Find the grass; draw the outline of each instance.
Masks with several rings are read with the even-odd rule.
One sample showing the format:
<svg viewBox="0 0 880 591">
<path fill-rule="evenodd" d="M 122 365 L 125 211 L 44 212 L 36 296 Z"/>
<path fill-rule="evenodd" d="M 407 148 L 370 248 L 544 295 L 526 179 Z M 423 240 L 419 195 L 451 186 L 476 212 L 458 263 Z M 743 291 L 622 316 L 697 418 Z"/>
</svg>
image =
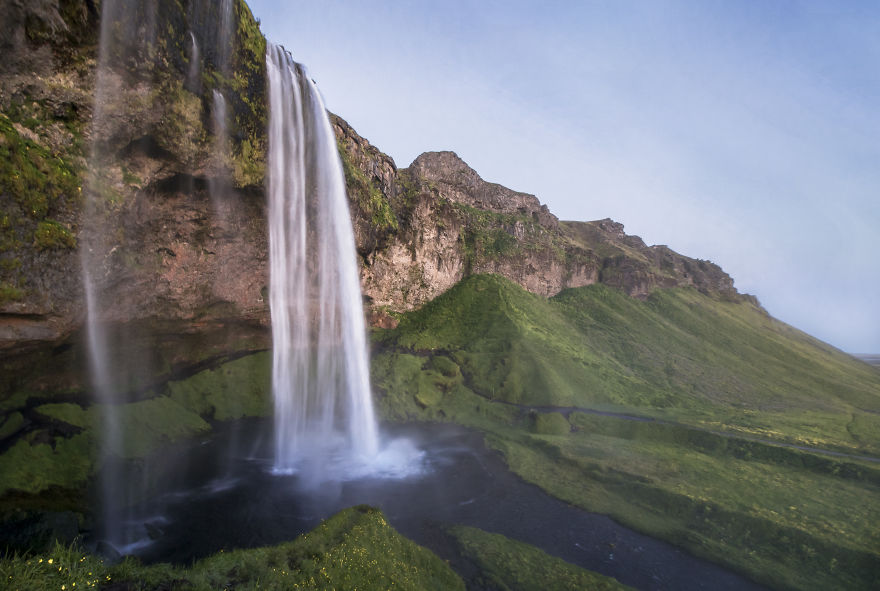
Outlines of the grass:
<svg viewBox="0 0 880 591">
<path fill-rule="evenodd" d="M 473 390 L 490 399 L 526 405 L 638 410 L 643 415 L 674 419 L 697 426 L 844 451 L 880 454 L 880 372 L 774 319 L 749 302 L 724 302 L 685 288 L 655 291 L 645 303 L 601 284 L 566 290 L 548 301 L 496 276 L 473 276 L 418 310 L 403 316 L 397 329 L 377 336 L 380 347 L 413 354 L 442 353 L 458 364 Z"/>
<path fill-rule="evenodd" d="M 130 558 L 116 565 L 110 565 L 74 546 L 56 545 L 50 553 L 27 556 L 17 555 L 0 559 L 0 582 L 7 589 L 69 591 L 77 589 L 99 588 L 203 590 L 226 589 L 343 589 L 464 590 L 464 584 L 448 565 L 431 552 L 401 536 L 389 526 L 381 512 L 365 505 L 347 509 L 326 520 L 314 530 L 290 542 L 270 547 L 220 552 L 184 568 L 163 564 L 145 566 Z"/>
<path fill-rule="evenodd" d="M 531 545 L 470 527 L 456 526 L 448 531 L 455 538 L 463 555 L 473 561 L 480 570 L 480 582 L 483 587 L 507 591 L 589 590 L 606 591 L 631 589 L 613 579 L 573 565 L 550 555 Z"/>
<path fill-rule="evenodd" d="M 873 527 L 880 519 L 880 465 L 850 457 L 835 457 L 782 446 L 790 443 L 871 456 L 878 452 L 877 411 L 880 404 L 880 372 L 771 318 L 750 301 L 730 302 L 688 289 L 657 290 L 644 302 L 601 285 L 567 291 L 549 300 L 535 296 L 499 277 L 478 276 L 469 278 L 421 309 L 402 316 L 398 329 L 376 333 L 373 374 L 383 415 L 394 420 L 450 420 L 484 431 L 488 443 L 502 452 L 512 470 L 555 496 L 586 509 L 605 513 L 633 528 L 677 544 L 775 588 L 869 589 L 880 575 L 880 538 Z M 608 412 L 654 420 L 630 420 Z"/>
</svg>

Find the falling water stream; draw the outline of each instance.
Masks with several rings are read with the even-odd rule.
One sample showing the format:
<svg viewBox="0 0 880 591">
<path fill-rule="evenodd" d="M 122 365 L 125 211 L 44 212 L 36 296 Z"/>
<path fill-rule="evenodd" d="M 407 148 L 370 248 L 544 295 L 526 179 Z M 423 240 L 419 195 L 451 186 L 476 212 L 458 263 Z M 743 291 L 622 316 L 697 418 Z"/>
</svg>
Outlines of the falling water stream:
<svg viewBox="0 0 880 591">
<path fill-rule="evenodd" d="M 275 472 L 289 473 L 318 462 L 326 472 L 339 462 L 369 464 L 379 453 L 378 434 L 373 411 L 369 379 L 365 328 L 354 241 L 342 168 L 334 135 L 320 95 L 304 68 L 279 46 L 269 45 L 267 56 L 270 100 L 268 194 L 269 205 L 270 283 L 269 293 L 273 342 L 272 386 L 275 406 Z"/>
<path fill-rule="evenodd" d="M 126 63 L 130 66 L 129 75 L 133 78 L 152 67 L 149 57 L 155 44 L 156 24 L 156 6 L 154 1 L 143 1 L 133 7 L 121 0 L 106 0 L 102 4 L 102 13 L 94 108 L 92 120 L 92 138 L 80 241 L 81 264 L 86 308 L 85 334 L 89 355 L 90 378 L 96 401 L 101 409 L 102 437 L 99 449 L 100 463 L 103 467 L 100 476 L 99 495 L 104 537 L 110 544 L 121 547 L 127 543 L 121 518 L 130 497 L 130 487 L 137 484 L 122 477 L 117 468 L 120 458 L 124 456 L 125 444 L 122 423 L 122 405 L 127 402 L 132 383 L 141 378 L 136 365 L 114 365 L 112 353 L 128 349 L 132 335 L 112 329 L 102 314 L 108 302 L 108 290 L 118 278 L 112 276 L 113 238 L 116 234 L 111 207 L 104 195 L 112 180 L 106 172 L 111 159 L 107 146 L 124 121 L 120 116 L 124 111 L 119 89 L 131 81 L 119 74 L 119 64 Z"/>
</svg>

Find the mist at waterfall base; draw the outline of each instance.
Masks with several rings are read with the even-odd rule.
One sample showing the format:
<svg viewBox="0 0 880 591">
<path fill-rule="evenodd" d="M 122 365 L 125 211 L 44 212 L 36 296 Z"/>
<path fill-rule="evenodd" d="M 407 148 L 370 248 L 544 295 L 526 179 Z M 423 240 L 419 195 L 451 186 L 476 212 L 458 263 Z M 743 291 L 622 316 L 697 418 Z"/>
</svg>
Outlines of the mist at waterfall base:
<svg viewBox="0 0 880 591">
<path fill-rule="evenodd" d="M 352 505 L 367 504 L 379 508 L 397 531 L 450 561 L 454 569 L 464 573 L 473 568 L 444 531 L 448 525 L 468 525 L 530 543 L 573 564 L 617 578 L 620 582 L 642 589 L 759 589 L 750 581 L 668 544 L 635 532 L 602 515 L 589 513 L 552 497 L 510 472 L 500 454 L 485 447 L 481 434 L 453 424 L 384 424 L 379 442 L 389 470 L 376 469 L 370 474 L 340 474 L 338 479 L 323 479 L 319 487 L 303 472 L 283 476 L 273 471 L 274 438 L 270 419 L 246 419 L 234 424 L 221 425 L 204 440 L 179 444 L 174 454 L 164 453 L 136 469 L 149 473 L 166 473 L 152 498 L 132 508 L 127 526 L 137 531 L 140 542 L 125 549 L 147 563 L 168 562 L 185 565 L 224 549 L 259 547 L 286 541 L 315 528 L 322 520 Z M 413 450 L 423 450 L 417 471 L 400 473 L 400 458 L 409 458 Z"/>
</svg>

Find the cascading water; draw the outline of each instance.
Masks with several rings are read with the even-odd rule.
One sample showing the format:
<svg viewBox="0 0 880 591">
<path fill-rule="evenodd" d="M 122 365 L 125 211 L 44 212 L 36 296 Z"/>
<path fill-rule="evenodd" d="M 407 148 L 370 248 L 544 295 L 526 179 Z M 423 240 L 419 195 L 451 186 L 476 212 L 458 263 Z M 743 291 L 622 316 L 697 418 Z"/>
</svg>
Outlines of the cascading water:
<svg viewBox="0 0 880 591">
<path fill-rule="evenodd" d="M 295 63 L 282 46 L 268 45 L 267 66 L 270 93 L 268 190 L 270 247 L 270 303 L 273 344 L 272 386 L 275 405 L 275 472 L 289 473 L 298 471 L 304 462 L 320 456 L 325 466 L 331 456 L 369 463 L 377 456 L 379 444 L 369 382 L 365 327 L 353 236 L 343 174 L 334 135 L 320 95 L 302 65 Z"/>
<path fill-rule="evenodd" d="M 186 81 L 187 87 L 194 92 L 199 93 L 201 86 L 200 78 L 201 74 L 201 58 L 198 44 L 194 33 L 190 30 L 189 35 L 191 43 L 189 61 L 189 66 Z"/>
<path fill-rule="evenodd" d="M 220 5 L 220 23 L 219 34 L 217 42 L 218 60 L 219 67 L 224 73 L 228 73 L 230 66 L 230 59 L 232 47 L 231 39 L 232 35 L 233 11 L 233 4 L 232 0 L 221 0 Z"/>
<path fill-rule="evenodd" d="M 209 193 L 211 198 L 215 216 L 219 223 L 224 217 L 223 202 L 231 190 L 230 173 L 230 159 L 227 105 L 223 92 L 215 88 L 212 93 L 212 129 L 214 137 L 212 170 L 208 180 Z"/>
<path fill-rule="evenodd" d="M 120 278 L 112 276 L 113 240 L 117 233 L 114 208 L 104 195 L 112 183 L 113 174 L 107 147 L 124 122 L 119 89 L 132 82 L 120 74 L 120 64 L 127 63 L 129 75 L 135 78 L 152 65 L 149 60 L 155 46 L 156 3 L 148 0 L 132 6 L 121 0 L 105 0 L 102 5 L 100 39 L 88 180 L 86 184 L 82 227 L 79 238 L 83 281 L 86 305 L 86 338 L 92 387 L 101 412 L 102 438 L 100 445 L 100 485 L 98 490 L 104 539 L 120 549 L 129 542 L 124 533 L 123 510 L 131 499 L 132 488 L 139 485 L 124 478 L 119 469 L 120 459 L 126 454 L 120 406 L 127 401 L 133 385 L 144 377 L 133 367 L 113 361 L 125 356 L 119 352 L 130 349 L 135 339 L 131 334 L 112 329 L 102 315 L 108 300 L 107 288 Z"/>
</svg>

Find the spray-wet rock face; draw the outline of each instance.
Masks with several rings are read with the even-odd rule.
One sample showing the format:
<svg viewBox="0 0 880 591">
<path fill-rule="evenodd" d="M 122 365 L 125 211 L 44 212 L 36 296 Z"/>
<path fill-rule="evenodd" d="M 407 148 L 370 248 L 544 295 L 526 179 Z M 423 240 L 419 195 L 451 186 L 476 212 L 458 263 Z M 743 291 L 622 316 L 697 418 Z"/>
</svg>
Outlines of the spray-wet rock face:
<svg viewBox="0 0 880 591">
<path fill-rule="evenodd" d="M 85 305 L 76 249 L 91 248 L 101 260 L 100 289 L 108 294 L 102 313 L 107 319 L 128 320 L 147 317 L 200 319 L 234 316 L 265 322 L 269 307 L 264 299 L 266 246 L 262 190 L 265 156 L 265 42 L 245 3 L 235 0 L 224 2 L 147 0 L 121 3 L 3 3 L 3 62 L 0 66 L 0 150 L 10 152 L 1 160 L 16 168 L 0 172 L 0 348 L 30 341 L 53 340 L 71 333 L 83 319 Z M 82 219 L 92 196 L 108 232 L 99 240 L 89 236 Z M 97 50 L 102 21 L 114 20 L 117 24 L 108 30 L 105 56 L 99 60 Z M 214 105 L 223 102 L 226 117 L 216 117 Z"/>
</svg>

